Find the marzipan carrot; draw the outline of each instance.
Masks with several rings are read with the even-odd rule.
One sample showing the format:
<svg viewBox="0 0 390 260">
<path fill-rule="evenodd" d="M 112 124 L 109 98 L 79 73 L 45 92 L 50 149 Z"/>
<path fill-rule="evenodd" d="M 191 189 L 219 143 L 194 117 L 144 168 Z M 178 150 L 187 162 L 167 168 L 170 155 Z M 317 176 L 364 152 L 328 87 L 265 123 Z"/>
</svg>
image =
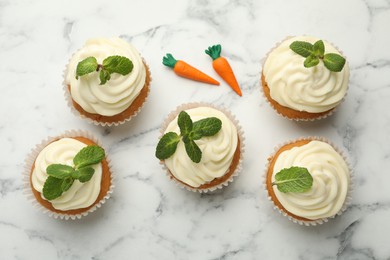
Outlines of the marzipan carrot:
<svg viewBox="0 0 390 260">
<path fill-rule="evenodd" d="M 213 67 L 214 69 L 225 81 L 239 96 L 242 96 L 242 93 L 238 83 L 231 67 L 229 63 L 226 58 L 220 56 L 221 50 L 221 46 L 220 44 L 209 47 L 206 51 L 205 49 L 205 53 L 209 55 L 213 60 Z"/>
<path fill-rule="evenodd" d="M 163 64 L 168 67 L 173 68 L 174 72 L 179 76 L 184 77 L 189 79 L 206 83 L 215 85 L 219 85 L 220 83 L 214 79 L 202 72 L 183 61 L 181 60 L 176 60 L 172 55 L 168 53 L 164 58 L 163 56 Z"/>
</svg>

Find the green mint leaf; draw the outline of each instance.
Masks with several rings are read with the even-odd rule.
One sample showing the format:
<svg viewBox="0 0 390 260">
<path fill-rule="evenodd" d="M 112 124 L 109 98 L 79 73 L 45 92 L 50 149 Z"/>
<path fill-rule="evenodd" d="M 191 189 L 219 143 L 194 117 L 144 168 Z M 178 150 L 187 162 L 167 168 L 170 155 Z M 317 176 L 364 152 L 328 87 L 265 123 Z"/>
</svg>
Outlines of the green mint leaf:
<svg viewBox="0 0 390 260">
<path fill-rule="evenodd" d="M 76 170 L 72 173 L 71 177 L 74 179 L 79 179 L 80 175 L 81 175 L 79 171 L 80 170 Z"/>
<path fill-rule="evenodd" d="M 79 174 L 78 178 L 77 179 L 82 183 L 84 183 L 90 180 L 92 177 L 95 171 L 92 167 L 85 167 L 77 170 L 77 171 Z"/>
<path fill-rule="evenodd" d="M 156 148 L 155 156 L 159 159 L 161 160 L 166 159 L 173 155 L 176 150 L 178 144 L 180 140 L 180 136 L 178 135 L 174 132 L 168 132 L 161 138 Z"/>
<path fill-rule="evenodd" d="M 187 143 L 185 143 L 185 148 L 188 155 L 193 162 L 198 163 L 201 161 L 202 153 L 200 149 L 196 143 L 192 140 L 191 140 Z"/>
<path fill-rule="evenodd" d="M 192 140 L 190 136 L 190 134 L 187 134 L 183 136 L 182 139 L 183 142 L 186 143 L 190 142 Z"/>
<path fill-rule="evenodd" d="M 74 171 L 73 167 L 67 165 L 59 164 L 52 164 L 47 167 L 46 172 L 48 175 L 54 177 L 58 179 L 64 179 L 71 176 Z"/>
<path fill-rule="evenodd" d="M 302 41 L 295 41 L 289 45 L 290 49 L 296 53 L 306 58 L 307 57 L 314 53 L 313 52 L 314 46 L 310 43 Z"/>
<path fill-rule="evenodd" d="M 301 193 L 309 190 L 312 186 L 313 178 L 306 168 L 300 167 L 293 167 L 295 166 L 289 168 L 285 168 L 278 172 L 275 176 L 275 182 L 272 183 L 272 185 L 277 185 L 278 190 L 283 193 L 292 192 Z"/>
<path fill-rule="evenodd" d="M 97 61 L 95 57 L 89 57 L 79 62 L 76 69 L 76 78 L 77 80 L 79 76 L 82 76 L 88 74 L 97 70 L 98 69 L 98 65 Z"/>
<path fill-rule="evenodd" d="M 126 75 L 130 73 L 131 72 L 133 68 L 133 64 L 131 60 L 125 57 L 121 56 L 108 56 L 103 62 L 103 68 L 109 72 L 110 74 L 114 73 L 118 73 L 122 75 Z"/>
<path fill-rule="evenodd" d="M 61 196 L 63 192 L 62 187 L 63 180 L 50 176 L 49 175 L 44 184 L 42 192 L 44 197 L 48 200 L 53 200 Z"/>
<path fill-rule="evenodd" d="M 191 140 L 198 140 L 203 137 L 202 132 L 200 131 L 193 131 L 189 133 L 188 138 Z M 184 136 L 183 139 L 184 141 Z"/>
<path fill-rule="evenodd" d="M 72 185 L 74 181 L 74 179 L 70 177 L 66 177 L 68 178 L 63 179 L 61 186 L 61 190 L 64 192 L 68 190 L 69 190 L 69 189 Z"/>
<path fill-rule="evenodd" d="M 324 44 L 322 40 L 318 40 L 318 41 L 314 43 L 313 48 L 314 55 L 316 55 L 316 56 L 321 58 L 323 57 L 325 52 L 325 48 Z"/>
<path fill-rule="evenodd" d="M 181 135 L 184 136 L 185 136 L 192 131 L 193 127 L 193 123 L 189 115 L 185 111 L 181 111 L 178 117 L 178 125 L 180 129 Z"/>
<path fill-rule="evenodd" d="M 101 80 L 100 85 L 104 85 L 108 80 L 110 80 L 111 77 L 109 72 L 107 70 L 103 69 L 102 69 L 99 74 L 100 82 Z"/>
<path fill-rule="evenodd" d="M 222 126 L 222 121 L 219 119 L 215 117 L 212 117 L 208 118 L 202 119 L 193 123 L 193 130 L 195 138 L 194 140 L 200 136 L 212 136 L 219 132 Z"/>
<path fill-rule="evenodd" d="M 80 150 L 76 155 L 73 160 L 76 169 L 80 169 L 80 168 L 92 165 L 99 163 L 104 159 L 105 155 L 104 149 L 98 146 L 94 145 L 89 145 Z"/>
<path fill-rule="evenodd" d="M 318 57 L 314 55 L 311 55 L 307 57 L 304 62 L 304 67 L 308 68 L 318 65 L 319 61 L 320 61 Z"/>
<path fill-rule="evenodd" d="M 327 53 L 329 54 L 325 54 L 324 57 L 323 61 L 326 68 L 333 72 L 340 72 L 343 68 L 346 62 L 345 58 L 337 54 L 333 53 Z"/>
</svg>

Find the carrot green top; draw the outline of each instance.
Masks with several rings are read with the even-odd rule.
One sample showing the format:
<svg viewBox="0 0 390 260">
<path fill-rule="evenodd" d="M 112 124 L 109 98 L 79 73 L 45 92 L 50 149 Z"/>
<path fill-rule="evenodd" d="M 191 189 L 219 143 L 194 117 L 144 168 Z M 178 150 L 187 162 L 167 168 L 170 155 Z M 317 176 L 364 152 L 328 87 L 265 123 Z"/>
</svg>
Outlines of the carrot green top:
<svg viewBox="0 0 390 260">
<path fill-rule="evenodd" d="M 167 53 L 166 56 L 163 57 L 163 63 L 166 67 L 167 66 L 171 68 L 174 68 L 175 64 L 176 66 L 177 60 L 171 55 L 173 54 Z"/>
<path fill-rule="evenodd" d="M 205 51 L 206 55 L 207 54 L 214 60 L 218 59 L 220 56 L 221 50 L 221 46 L 219 43 L 218 45 L 214 45 L 210 47 L 206 50 Z"/>
</svg>

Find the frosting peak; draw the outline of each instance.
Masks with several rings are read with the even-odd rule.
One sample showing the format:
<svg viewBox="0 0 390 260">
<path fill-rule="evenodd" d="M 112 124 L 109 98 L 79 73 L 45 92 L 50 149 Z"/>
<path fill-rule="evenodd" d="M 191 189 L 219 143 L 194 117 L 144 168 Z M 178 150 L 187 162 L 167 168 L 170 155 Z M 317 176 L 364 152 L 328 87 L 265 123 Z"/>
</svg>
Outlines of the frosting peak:
<svg viewBox="0 0 390 260">
<path fill-rule="evenodd" d="M 292 166 L 306 167 L 313 178 L 313 185 L 309 191 L 301 193 L 282 193 L 274 185 L 273 190 L 277 198 L 286 210 L 295 215 L 309 219 L 317 219 L 331 217 L 337 214 L 342 207 L 346 198 L 348 192 L 350 175 L 348 167 L 341 155 L 330 145 L 321 141 L 314 140 L 302 146 L 297 147 L 284 151 L 277 157 L 273 170 L 272 181 L 275 181 L 275 175 L 284 168 L 289 168 Z"/>
<path fill-rule="evenodd" d="M 122 112 L 128 108 L 139 94 L 145 83 L 146 77 L 146 70 L 141 57 L 136 49 L 131 45 L 125 41 L 119 38 L 113 38 L 109 39 L 101 38 L 88 40 L 82 48 L 73 55 L 68 65 L 67 74 L 65 77 L 65 83 L 70 86 L 71 98 L 82 107 L 86 112 L 108 116 L 113 116 Z M 115 73 L 111 74 L 111 79 L 103 85 L 100 85 L 99 73 L 91 73 L 80 77 L 76 79 L 76 70 L 78 63 L 88 57 L 92 56 L 96 58 L 98 63 L 102 64 L 103 60 L 108 57 L 116 55 L 123 56 L 130 59 L 133 64 L 133 68 L 131 72 L 125 76 Z"/>
<path fill-rule="evenodd" d="M 238 141 L 237 129 L 228 117 L 222 112 L 210 107 L 198 107 L 186 110 L 186 111 L 194 122 L 209 117 L 216 117 L 222 121 L 222 126 L 220 131 L 213 136 L 205 137 L 195 141 L 202 152 L 202 157 L 200 163 L 194 163 L 188 156 L 185 149 L 184 143 L 180 141 L 175 152 L 172 156 L 165 160 L 165 164 L 172 174 L 179 180 L 193 187 L 198 187 L 204 184 L 222 176 L 227 172 L 233 159 L 237 147 Z M 168 126 L 164 133 L 175 132 L 180 135 L 180 130 L 177 121 L 177 116 Z"/>
<path fill-rule="evenodd" d="M 297 41 L 305 41 L 313 44 L 319 39 L 309 36 L 301 36 L 287 39 L 274 49 L 269 55 L 264 65 L 263 74 L 270 90 L 270 96 L 281 105 L 295 110 L 316 113 L 325 112 L 337 106 L 346 94 L 349 78 L 349 67 L 347 61 L 341 72 L 330 72 L 324 65 L 322 61 L 316 66 L 309 68 L 304 68 L 303 63 L 305 58 L 294 52 L 289 47 L 292 42 Z M 341 55 L 339 51 L 329 43 L 323 40 L 325 47 L 325 53 L 336 53 Z"/>
<path fill-rule="evenodd" d="M 35 162 L 35 166 L 31 178 L 34 189 L 41 193 L 45 182 L 48 176 L 46 172 L 47 166 L 51 164 L 63 164 L 73 166 L 73 158 L 81 149 L 87 146 L 86 144 L 72 138 L 64 138 L 51 143 L 44 148 L 39 154 Z M 50 202 L 55 209 L 62 210 L 69 210 L 85 208 L 93 204 L 96 200 L 99 194 L 102 175 L 102 168 L 101 163 L 91 166 L 95 171 L 90 181 L 82 183 L 77 180 L 75 180 L 69 190 L 65 192 L 59 197 L 50 201 Z M 45 200 L 42 194 L 42 198 Z"/>
</svg>

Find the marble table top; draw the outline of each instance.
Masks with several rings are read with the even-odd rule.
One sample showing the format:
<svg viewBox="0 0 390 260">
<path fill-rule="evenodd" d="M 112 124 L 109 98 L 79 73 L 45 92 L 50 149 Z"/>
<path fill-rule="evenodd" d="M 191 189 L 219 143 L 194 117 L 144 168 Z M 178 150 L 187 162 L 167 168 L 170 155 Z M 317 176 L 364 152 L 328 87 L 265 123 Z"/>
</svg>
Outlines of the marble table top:
<svg viewBox="0 0 390 260">
<path fill-rule="evenodd" d="M 1 154 L 0 169 L 0 259 L 390 259 L 390 194 L 388 186 L 390 182 L 390 115 L 389 111 L 390 89 L 390 0 L 266 1 L 245 0 L 151 1 L 100 1 L 0 0 L 0 53 L 1 103 L 0 140 Z M 24 194 L 22 175 L 25 157 L 37 143 L 49 136 L 55 136 L 71 129 L 87 130 L 99 138 L 110 155 L 115 167 L 116 185 L 113 195 L 104 206 L 81 220 L 67 221 L 51 218 L 33 207 Z M 200 194 L 181 189 L 168 180 L 154 155 L 160 126 L 167 114 L 181 104 L 202 101 L 228 108 L 237 118 L 244 129 L 246 149 L 242 173 L 226 188 L 211 194 Z M 352 203 L 345 213 L 320 226 L 307 227 L 292 223 L 273 209 L 262 186 L 262 179 L 267 158 L 277 144 L 303 136 L 321 136 L 327 138 L 348 153 L 354 172 L 354 189 Z M 95 126 L 73 115 L 64 100 L 62 85 L 64 68 L 71 55 L 89 38 L 118 36 L 132 43 L 140 52 L 150 66 L 153 78 L 150 95 L 141 112 L 136 118 L 121 126 L 108 128 Z M 296 123 L 278 116 L 261 95 L 259 82 L 263 58 L 273 46 L 288 35 L 313 35 L 332 42 L 341 49 L 349 61 L 351 73 L 348 95 L 335 114 L 323 121 Z M 221 42 L 225 56 L 230 60 L 244 94 L 240 98 L 224 82 L 218 87 L 197 83 L 178 77 L 161 63 L 164 53 L 171 52 L 217 78 L 208 57 L 202 53 L 207 46 Z"/>
</svg>

